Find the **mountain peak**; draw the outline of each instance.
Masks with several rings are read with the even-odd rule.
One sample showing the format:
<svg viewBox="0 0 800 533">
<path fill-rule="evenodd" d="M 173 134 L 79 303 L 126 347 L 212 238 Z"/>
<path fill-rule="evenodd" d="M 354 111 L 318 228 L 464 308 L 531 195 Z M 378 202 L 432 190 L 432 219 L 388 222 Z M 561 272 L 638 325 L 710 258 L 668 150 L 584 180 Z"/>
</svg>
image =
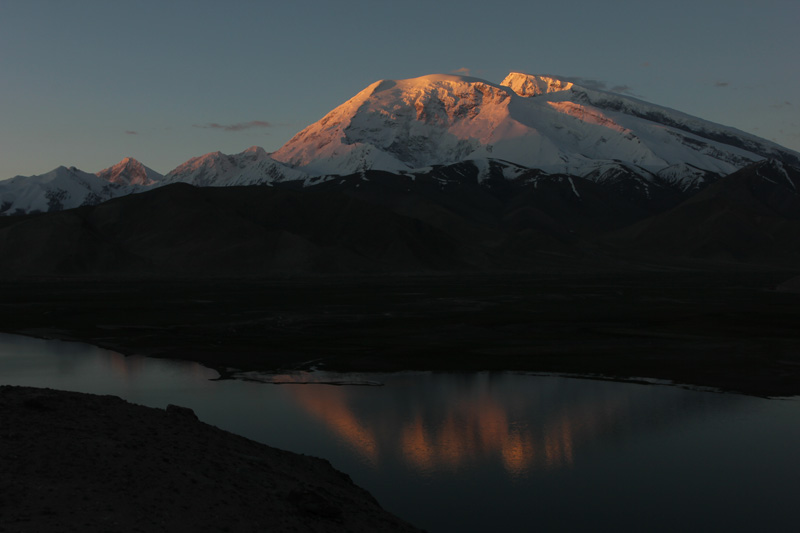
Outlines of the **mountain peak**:
<svg viewBox="0 0 800 533">
<path fill-rule="evenodd" d="M 259 146 L 254 145 L 241 152 L 244 154 L 246 154 L 267 155 L 267 153 L 263 148 Z"/>
<path fill-rule="evenodd" d="M 307 127 L 271 156 L 279 161 L 315 174 L 345 174 L 369 168 L 398 171 L 427 166 L 432 162 L 445 163 L 460 161 L 483 145 L 489 145 L 499 136 L 503 136 L 516 126 L 508 120 L 508 106 L 512 96 L 510 89 L 481 79 L 449 74 L 433 74 L 415 78 L 375 82 L 329 113 L 318 122 Z"/>
<path fill-rule="evenodd" d="M 162 175 L 147 167 L 133 157 L 126 157 L 113 166 L 100 171 L 96 173 L 97 176 L 111 183 L 122 185 L 151 185 L 163 178 Z"/>
<path fill-rule="evenodd" d="M 240 153 L 239 155 L 250 161 L 258 161 L 262 160 L 269 159 L 269 155 L 264 148 L 254 145 Z"/>
<path fill-rule="evenodd" d="M 517 94 L 524 97 L 531 97 L 549 93 L 569 90 L 573 87 L 573 83 L 549 76 L 527 74 L 518 72 L 510 72 L 500 85 L 511 88 Z"/>
</svg>

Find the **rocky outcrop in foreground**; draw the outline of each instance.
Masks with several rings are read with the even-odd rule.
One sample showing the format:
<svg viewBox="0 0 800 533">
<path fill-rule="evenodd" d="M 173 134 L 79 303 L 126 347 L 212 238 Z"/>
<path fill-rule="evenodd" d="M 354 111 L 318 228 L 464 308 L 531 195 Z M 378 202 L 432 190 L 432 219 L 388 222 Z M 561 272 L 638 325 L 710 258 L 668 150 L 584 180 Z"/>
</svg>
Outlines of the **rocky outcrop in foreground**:
<svg viewBox="0 0 800 533">
<path fill-rule="evenodd" d="M 348 476 L 334 469 L 327 461 L 271 448 L 198 421 L 191 410 L 172 406 L 162 410 L 131 404 L 119 398 L 23 387 L 0 386 L 0 531 L 143 531 L 418 531 L 382 509 L 370 494 L 352 483 Z"/>
</svg>

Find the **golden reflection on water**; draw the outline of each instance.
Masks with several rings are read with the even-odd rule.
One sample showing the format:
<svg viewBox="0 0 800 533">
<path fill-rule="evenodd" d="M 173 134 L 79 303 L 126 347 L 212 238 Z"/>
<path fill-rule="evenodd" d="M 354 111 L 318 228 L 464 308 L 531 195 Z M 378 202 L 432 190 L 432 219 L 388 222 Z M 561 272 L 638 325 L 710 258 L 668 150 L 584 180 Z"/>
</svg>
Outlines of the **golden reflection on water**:
<svg viewBox="0 0 800 533">
<path fill-rule="evenodd" d="M 537 455 L 533 442 L 529 435 L 523 435 L 516 431 L 510 433 L 508 438 L 504 443 L 501 450 L 503 465 L 508 472 L 515 475 L 521 475 L 528 471 L 533 465 Z"/>
<path fill-rule="evenodd" d="M 508 415 L 497 402 L 467 404 L 462 403 L 455 411 L 449 411 L 438 426 L 426 426 L 419 416 L 403 426 L 400 439 L 402 454 L 410 464 L 421 470 L 428 471 L 441 468 L 456 469 L 466 464 L 482 458 L 498 456 L 509 474 L 521 475 L 534 468 L 558 468 L 572 465 L 574 433 L 569 419 L 552 421 L 536 431 L 529 428 L 511 427 L 508 421 Z"/>
<path fill-rule="evenodd" d="M 343 387 L 331 387 L 323 385 L 315 386 L 311 385 L 292 390 L 303 392 L 293 395 L 298 404 L 310 414 L 321 420 L 371 464 L 377 466 L 378 462 L 378 443 L 376 437 L 370 429 L 356 417 L 348 405 L 348 400 Z"/>
<path fill-rule="evenodd" d="M 559 402 L 547 409 L 531 399 L 507 402 L 508 397 L 499 399 L 481 389 L 464 388 L 433 401 L 414 401 L 412 396 L 402 403 L 406 409 L 380 409 L 363 400 L 352 387 L 292 386 L 291 395 L 301 408 L 321 421 L 368 463 L 377 467 L 382 456 L 398 456 L 409 466 L 421 472 L 444 470 L 455 471 L 481 461 L 499 461 L 511 476 L 523 476 L 534 470 L 566 468 L 573 466 L 578 447 L 598 434 L 611 428 L 626 416 L 630 399 L 626 397 L 603 396 L 586 398 L 581 401 Z"/>
</svg>

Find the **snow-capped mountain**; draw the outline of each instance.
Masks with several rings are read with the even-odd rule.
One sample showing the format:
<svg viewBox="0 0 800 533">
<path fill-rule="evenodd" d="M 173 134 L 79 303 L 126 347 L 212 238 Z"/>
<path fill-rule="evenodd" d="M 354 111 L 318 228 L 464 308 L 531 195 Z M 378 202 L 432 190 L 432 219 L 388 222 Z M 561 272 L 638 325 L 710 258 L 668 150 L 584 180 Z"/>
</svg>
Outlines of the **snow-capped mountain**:
<svg viewBox="0 0 800 533">
<path fill-rule="evenodd" d="M 218 151 L 193 158 L 182 164 L 167 174 L 160 184 L 163 185 L 180 182 L 200 186 L 235 186 L 265 184 L 284 181 L 304 180 L 308 177 L 306 173 L 292 168 L 275 160 L 261 147 L 254 146 L 238 154 L 226 155 Z"/>
<path fill-rule="evenodd" d="M 88 173 L 73 167 L 59 167 L 45 174 L 32 176 L 18 176 L 0 182 L 0 215 L 9 215 L 42 212 L 58 211 L 88 205 L 94 205 L 113 198 L 145 190 L 163 180 L 164 176 L 131 157 L 127 157 L 117 164 L 93 174 Z"/>
<path fill-rule="evenodd" d="M 73 167 L 68 168 L 61 166 L 45 174 L 32 176 L 18 176 L 0 182 L 0 215 L 8 215 L 41 212 L 57 211 L 87 205 L 93 205 L 110 199 L 121 194 L 132 192 L 129 187 L 110 182 L 94 174 L 90 174 Z"/>
<path fill-rule="evenodd" d="M 135 159 L 130 157 L 126 157 L 117 164 L 113 166 L 100 171 L 96 175 L 100 178 L 111 183 L 122 185 L 132 185 L 147 186 L 155 184 L 163 179 L 163 175 L 144 165 Z"/>
<path fill-rule="evenodd" d="M 220 152 L 215 152 L 191 159 L 164 176 L 130 157 L 124 159 L 117 164 L 91 175 L 76 168 L 60 167 L 40 176 L 20 176 L 0 182 L 0 215 L 7 215 L 55 211 L 99 203 L 117 197 L 139 192 L 174 183 L 186 183 L 197 186 L 225 186 L 271 184 L 286 181 L 304 181 L 309 179 L 308 175 L 274 160 L 262 148 L 254 146 L 238 154 L 227 155 Z"/>
<path fill-rule="evenodd" d="M 274 159 L 311 174 L 348 174 L 370 169 L 405 173 L 416 169 L 466 160 L 497 159 L 546 172 L 591 177 L 601 182 L 608 173 L 631 172 L 647 183 L 662 175 L 682 189 L 693 189 L 707 174 L 726 175 L 754 161 L 769 157 L 800 165 L 800 155 L 775 144 L 740 131 L 615 93 L 592 90 L 552 77 L 512 73 L 500 85 L 476 78 L 450 75 L 431 75 L 413 79 L 377 81 L 312 125 L 308 126 L 272 155 Z"/>
<path fill-rule="evenodd" d="M 386 80 L 375 82 L 313 124 L 309 125 L 273 154 L 255 146 L 237 154 L 210 153 L 187 161 L 163 176 L 130 157 L 93 175 L 71 168 L 60 167 L 47 174 L 0 181 L 0 215 L 66 209 L 174 183 L 187 183 L 197 186 L 269 185 L 295 181 L 309 187 L 342 176 L 380 170 L 412 179 L 434 175 L 445 167 L 450 180 L 455 169 L 470 169 L 463 178 L 483 183 L 495 178 L 527 180 L 548 179 L 580 195 L 571 178 L 578 177 L 606 187 L 612 192 L 664 207 L 757 160 L 772 159 L 800 169 L 800 154 L 752 135 L 624 95 L 587 88 L 557 77 L 511 73 L 499 84 L 471 77 L 439 74 L 404 80 Z"/>
</svg>

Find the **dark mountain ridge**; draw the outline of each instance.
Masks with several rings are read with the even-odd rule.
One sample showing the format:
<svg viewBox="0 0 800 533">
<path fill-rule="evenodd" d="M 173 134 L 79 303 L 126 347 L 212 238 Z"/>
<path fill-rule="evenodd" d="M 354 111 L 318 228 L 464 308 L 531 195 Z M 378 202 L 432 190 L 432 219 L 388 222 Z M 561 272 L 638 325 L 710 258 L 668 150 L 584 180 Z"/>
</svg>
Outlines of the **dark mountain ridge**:
<svg viewBox="0 0 800 533">
<path fill-rule="evenodd" d="M 766 160 L 751 165 L 712 184 L 678 205 L 637 222 L 610 235 L 607 241 L 625 250 L 636 250 L 639 254 L 657 257 L 669 257 L 713 259 L 722 262 L 774 265 L 800 265 L 800 170 L 775 160 Z"/>
<path fill-rule="evenodd" d="M 722 178 L 696 192 L 654 186 L 646 196 L 628 188 L 635 180 L 619 179 L 619 189 L 578 177 L 529 171 L 509 180 L 500 167 L 482 175 L 470 161 L 432 169 L 425 174 L 407 175 L 372 171 L 326 180 L 305 189 L 293 181 L 266 186 L 205 188 L 176 184 L 90 206 L 53 213 L 0 218 L 0 274 L 6 277 L 47 276 L 258 276 L 278 274 L 322 274 L 520 271 L 556 269 L 571 265 L 605 269 L 650 262 L 718 261 L 726 264 L 800 266 L 800 170 L 774 160 L 765 160 Z"/>
</svg>

